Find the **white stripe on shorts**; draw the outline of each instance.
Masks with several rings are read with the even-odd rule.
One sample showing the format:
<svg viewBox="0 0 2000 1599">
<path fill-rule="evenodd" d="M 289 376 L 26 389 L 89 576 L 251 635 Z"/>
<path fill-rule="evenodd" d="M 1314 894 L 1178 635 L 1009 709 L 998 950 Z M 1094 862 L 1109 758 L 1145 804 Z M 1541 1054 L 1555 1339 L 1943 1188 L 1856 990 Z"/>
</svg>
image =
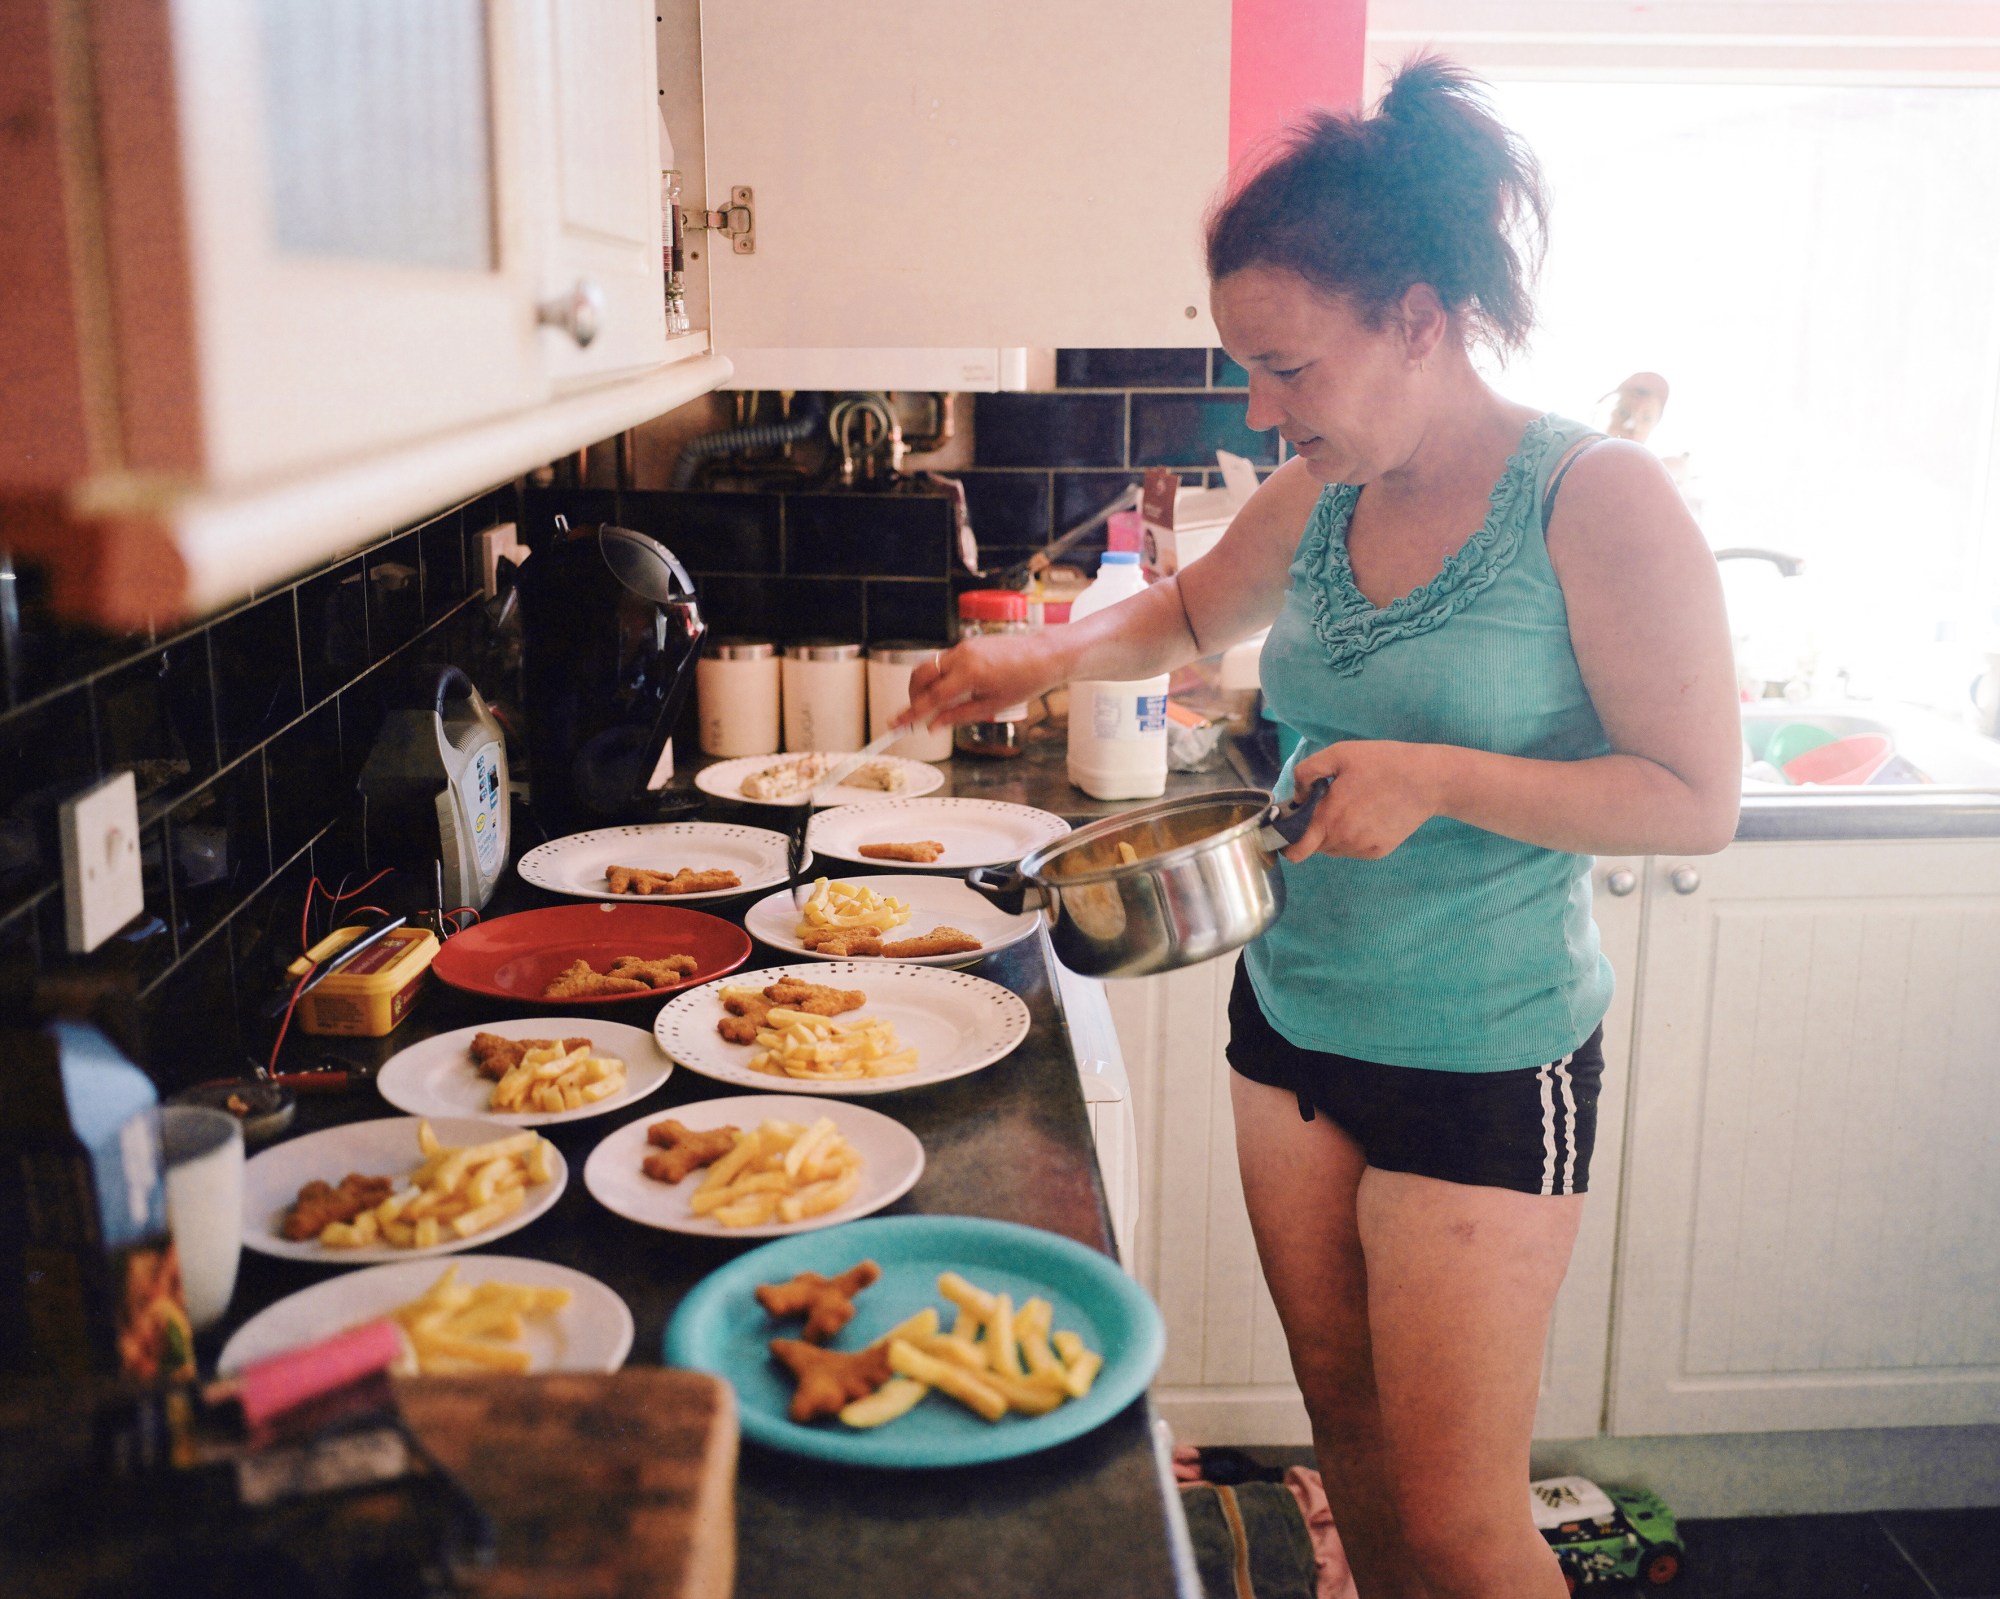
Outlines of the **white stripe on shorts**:
<svg viewBox="0 0 2000 1599">
<path fill-rule="evenodd" d="M 1537 1077 L 1542 1105 L 1545 1154 L 1541 1193 L 1545 1195 L 1554 1193 L 1557 1152 L 1553 1088 L 1550 1063 L 1538 1068 Z"/>
<path fill-rule="evenodd" d="M 1566 1117 L 1565 1127 L 1566 1153 L 1561 1191 L 1564 1195 L 1574 1193 L 1576 1154 L 1576 1124 L 1577 1110 L 1569 1067 L 1573 1059 L 1573 1054 L 1556 1063 L 1555 1071 L 1561 1083 Z"/>
</svg>

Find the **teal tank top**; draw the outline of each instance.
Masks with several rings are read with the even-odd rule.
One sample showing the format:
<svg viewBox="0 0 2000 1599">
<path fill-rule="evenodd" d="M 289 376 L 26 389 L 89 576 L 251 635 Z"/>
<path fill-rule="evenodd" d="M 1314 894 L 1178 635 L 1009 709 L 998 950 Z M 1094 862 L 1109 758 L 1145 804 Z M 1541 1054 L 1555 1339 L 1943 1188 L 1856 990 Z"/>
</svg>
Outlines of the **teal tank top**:
<svg viewBox="0 0 2000 1599">
<path fill-rule="evenodd" d="M 1591 915 L 1590 857 L 1537 847 L 1438 816 L 1378 861 L 1316 855 L 1300 865 L 1281 860 L 1287 894 L 1282 914 L 1243 956 L 1259 1001 L 1272 1024 L 1295 1045 L 1384 1064 L 1458 1071 L 1519 1070 L 1563 1057 L 1588 1038 L 1608 1009 L 1614 982 Z M 1277 788 L 1288 796 L 1296 761 L 1339 741 L 1380 739 L 1448 744 L 1543 760 L 1576 761 L 1611 752 L 1571 649 L 1565 600 L 1545 549 L 1540 510 L 1551 471 L 1591 429 L 1547 414 L 1531 422 L 1493 489 L 1486 521 L 1430 583 L 1378 609 L 1354 585 L 1345 534 L 1360 487 L 1330 484 L 1317 501 L 1292 565 L 1285 601 L 1261 654 L 1262 684 L 1271 713 L 1302 736 Z"/>
</svg>

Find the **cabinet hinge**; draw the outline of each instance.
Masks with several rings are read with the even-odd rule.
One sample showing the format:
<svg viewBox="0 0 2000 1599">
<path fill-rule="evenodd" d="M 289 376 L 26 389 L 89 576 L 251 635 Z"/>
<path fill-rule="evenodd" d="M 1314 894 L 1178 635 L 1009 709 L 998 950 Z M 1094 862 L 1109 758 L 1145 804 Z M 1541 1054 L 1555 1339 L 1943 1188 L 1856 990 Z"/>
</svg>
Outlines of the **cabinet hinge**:
<svg viewBox="0 0 2000 1599">
<path fill-rule="evenodd" d="M 723 210 L 684 210 L 682 214 L 683 229 L 688 232 L 717 231 L 730 238 L 735 253 L 752 254 L 755 247 L 753 193 L 748 185 L 731 188 L 729 205 Z"/>
</svg>

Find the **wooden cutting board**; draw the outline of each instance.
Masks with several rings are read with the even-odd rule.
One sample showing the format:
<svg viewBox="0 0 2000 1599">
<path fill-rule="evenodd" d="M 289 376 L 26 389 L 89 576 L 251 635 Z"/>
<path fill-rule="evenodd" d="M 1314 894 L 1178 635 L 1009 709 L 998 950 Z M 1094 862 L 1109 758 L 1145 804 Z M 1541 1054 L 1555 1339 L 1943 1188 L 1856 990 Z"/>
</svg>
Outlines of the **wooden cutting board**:
<svg viewBox="0 0 2000 1599">
<path fill-rule="evenodd" d="M 469 1574 L 468 1591 L 484 1599 L 728 1599 L 733 1592 L 738 1431 L 734 1394 L 726 1384 L 703 1373 L 663 1368 L 634 1368 L 608 1374 L 555 1374 L 515 1378 L 431 1377 L 397 1383 L 403 1415 L 441 1464 L 453 1472 L 497 1524 L 497 1564 Z"/>
</svg>

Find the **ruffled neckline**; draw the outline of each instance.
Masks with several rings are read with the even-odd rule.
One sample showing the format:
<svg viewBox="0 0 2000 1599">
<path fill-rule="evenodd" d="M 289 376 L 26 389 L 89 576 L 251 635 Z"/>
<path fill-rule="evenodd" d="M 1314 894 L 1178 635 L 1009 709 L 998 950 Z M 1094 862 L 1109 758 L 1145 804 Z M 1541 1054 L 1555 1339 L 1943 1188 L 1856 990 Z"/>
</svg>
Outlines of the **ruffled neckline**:
<svg viewBox="0 0 2000 1599">
<path fill-rule="evenodd" d="M 1368 655 L 1385 644 L 1431 631 L 1465 609 L 1503 573 L 1519 551 L 1525 530 L 1535 521 L 1542 459 L 1555 425 L 1554 413 L 1545 413 L 1529 421 L 1490 493 L 1487 515 L 1478 529 L 1444 563 L 1434 579 L 1378 608 L 1355 585 L 1346 535 L 1361 486 L 1331 484 L 1323 491 L 1291 569 L 1292 582 L 1311 590 L 1313 627 L 1332 669 L 1343 676 L 1357 673 Z"/>
</svg>

